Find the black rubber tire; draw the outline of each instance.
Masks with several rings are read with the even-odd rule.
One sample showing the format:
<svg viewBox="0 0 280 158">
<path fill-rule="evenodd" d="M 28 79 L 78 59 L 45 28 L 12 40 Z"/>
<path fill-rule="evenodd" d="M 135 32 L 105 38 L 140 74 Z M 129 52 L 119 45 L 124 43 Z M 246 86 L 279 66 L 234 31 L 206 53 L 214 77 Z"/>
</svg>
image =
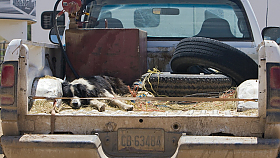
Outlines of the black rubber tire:
<svg viewBox="0 0 280 158">
<path fill-rule="evenodd" d="M 200 93 L 219 93 L 227 90 L 232 87 L 232 79 L 226 76 L 219 74 L 211 74 L 207 75 L 201 74 L 172 74 L 169 72 L 162 72 L 159 74 L 153 74 L 148 77 L 150 81 L 146 80 L 145 83 L 145 88 L 149 91 L 153 93 L 154 93 L 154 95 L 158 96 L 162 95 L 172 97 L 181 97 L 193 94 Z M 149 75 L 150 74 L 144 74 L 142 77 L 142 82 L 145 77 Z M 153 87 L 153 89 L 156 93 L 155 94 L 152 90 Z M 149 83 L 151 83 L 152 87 L 151 87 Z"/>
<path fill-rule="evenodd" d="M 235 81 L 237 85 L 248 79 L 258 79 L 258 66 L 255 61 L 243 52 L 237 49 L 226 44 L 213 39 L 206 38 L 200 37 L 190 37 L 192 38 L 187 38 L 180 41 L 176 48 L 173 56 L 171 60 L 171 68 L 174 73 L 187 73 L 188 69 L 192 66 L 196 66 L 197 65 L 211 68 L 215 69 L 219 71 L 223 74 L 230 77 Z"/>
</svg>

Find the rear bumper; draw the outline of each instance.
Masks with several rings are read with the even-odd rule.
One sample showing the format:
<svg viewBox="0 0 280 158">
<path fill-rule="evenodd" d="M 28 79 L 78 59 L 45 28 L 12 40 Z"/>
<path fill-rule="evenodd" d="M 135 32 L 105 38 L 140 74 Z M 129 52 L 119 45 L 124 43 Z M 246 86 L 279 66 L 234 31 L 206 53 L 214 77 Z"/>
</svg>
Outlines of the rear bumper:
<svg viewBox="0 0 280 158">
<path fill-rule="evenodd" d="M 107 157 L 104 153 L 102 148 L 100 138 L 96 135 L 38 135 L 34 134 L 32 135 L 10 136 L 1 136 L 1 143 L 4 153 L 9 158 L 19 158 L 17 157 L 26 158 L 24 157 L 33 158 L 47 158 L 54 157 L 62 158 L 81 157 L 86 158 Z M 277 157 L 280 141 L 279 139 L 261 139 L 254 137 L 232 137 L 210 136 L 181 136 L 178 142 L 178 148 L 172 157 L 194 158 L 199 157 L 210 157 L 221 158 L 229 157 L 264 158 L 262 157 L 271 158 Z"/>
<path fill-rule="evenodd" d="M 182 136 L 179 141 L 177 150 L 175 154 L 179 158 L 196 158 L 205 157 L 226 158 L 231 157 L 248 158 L 274 158 L 277 156 L 280 142 L 279 139 L 262 139 L 254 137 L 233 137 L 211 136 Z"/>
<path fill-rule="evenodd" d="M 32 135 L 10 136 L 1 136 L 1 144 L 5 155 L 9 158 L 39 158 L 37 157 L 44 158 L 65 158 L 78 157 L 89 158 L 106 157 L 103 151 L 101 146 L 101 142 L 97 135 L 36 135 Z"/>
</svg>

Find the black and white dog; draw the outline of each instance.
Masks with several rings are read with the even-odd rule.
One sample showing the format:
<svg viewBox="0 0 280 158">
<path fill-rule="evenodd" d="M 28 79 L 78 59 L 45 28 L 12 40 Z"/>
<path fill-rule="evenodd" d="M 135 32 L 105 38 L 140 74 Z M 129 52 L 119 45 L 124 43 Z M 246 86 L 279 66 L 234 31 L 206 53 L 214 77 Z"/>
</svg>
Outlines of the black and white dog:
<svg viewBox="0 0 280 158">
<path fill-rule="evenodd" d="M 121 95 L 129 93 L 128 87 L 123 83 L 121 79 L 112 77 L 104 76 L 94 76 L 90 78 L 82 78 L 76 79 L 70 83 L 66 81 L 65 80 L 62 84 L 63 93 L 63 97 L 73 97 L 73 99 L 63 99 L 64 102 L 68 103 L 72 108 L 77 109 L 84 105 L 88 105 L 96 107 L 100 111 L 105 111 L 105 108 L 106 104 L 97 100 L 98 99 L 80 99 L 78 98 L 97 97 L 115 97 L 118 95 L 116 94 Z M 114 99 L 110 100 L 110 105 L 116 106 L 122 109 L 129 111 L 133 110 L 133 105 L 129 105 L 117 99 Z"/>
</svg>

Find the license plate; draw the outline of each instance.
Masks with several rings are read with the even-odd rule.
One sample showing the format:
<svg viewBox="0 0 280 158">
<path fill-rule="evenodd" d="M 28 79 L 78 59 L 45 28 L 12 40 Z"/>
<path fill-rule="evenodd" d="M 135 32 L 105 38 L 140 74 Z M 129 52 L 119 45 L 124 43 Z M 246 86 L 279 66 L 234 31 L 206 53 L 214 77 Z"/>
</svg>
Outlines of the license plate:
<svg viewBox="0 0 280 158">
<path fill-rule="evenodd" d="M 164 150 L 164 133 L 163 129 L 119 129 L 118 132 L 118 150 L 120 151 L 133 152 L 146 152 L 144 151 L 150 152 L 148 151 L 163 152 Z"/>
</svg>

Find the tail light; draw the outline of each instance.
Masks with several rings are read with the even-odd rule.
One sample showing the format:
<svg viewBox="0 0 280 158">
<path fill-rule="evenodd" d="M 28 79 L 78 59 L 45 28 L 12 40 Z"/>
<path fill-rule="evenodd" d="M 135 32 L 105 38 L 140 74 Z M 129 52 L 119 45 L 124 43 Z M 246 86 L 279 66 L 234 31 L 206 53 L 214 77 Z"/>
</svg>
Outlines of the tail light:
<svg viewBox="0 0 280 158">
<path fill-rule="evenodd" d="M 2 92 L 1 99 L 1 104 L 4 105 L 10 105 L 14 103 L 15 95 L 14 89 L 15 85 L 15 66 L 12 64 L 3 64 L 2 68 L 1 79 L 1 88 Z"/>
<path fill-rule="evenodd" d="M 9 95 L 5 96 L 1 96 L 1 104 L 6 105 L 10 105 L 14 103 L 14 96 L 12 95 Z"/>
<path fill-rule="evenodd" d="M 268 84 L 268 94 L 267 92 L 268 107 L 269 109 L 273 108 L 274 109 L 280 109 L 280 64 L 276 64 L 268 63 L 267 66 L 267 70 L 268 70 L 267 74 Z"/>
<path fill-rule="evenodd" d="M 1 80 L 1 87 L 13 87 L 15 82 L 15 76 L 14 78 L 15 73 L 14 66 L 12 65 L 3 65 L 2 69 Z"/>
</svg>

